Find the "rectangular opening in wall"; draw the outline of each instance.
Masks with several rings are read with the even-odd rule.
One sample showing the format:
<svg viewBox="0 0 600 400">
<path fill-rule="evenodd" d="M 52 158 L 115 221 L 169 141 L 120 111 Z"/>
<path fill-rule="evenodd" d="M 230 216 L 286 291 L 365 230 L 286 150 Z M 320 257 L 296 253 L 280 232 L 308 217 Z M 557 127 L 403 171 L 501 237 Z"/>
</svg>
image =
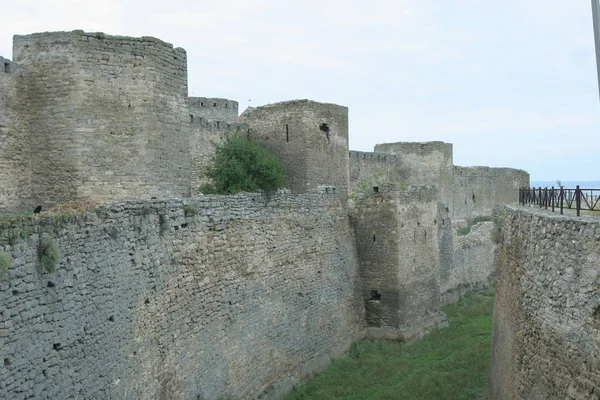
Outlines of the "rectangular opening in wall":
<svg viewBox="0 0 600 400">
<path fill-rule="evenodd" d="M 214 107 L 218 106 L 217 105 L 217 103 L 214 103 Z"/>
<path fill-rule="evenodd" d="M 194 122 L 194 117 L 191 113 L 190 116 L 190 122 L 194 123 L 192 122 Z"/>
<path fill-rule="evenodd" d="M 378 193 L 379 192 L 379 188 L 376 186 L 374 187 L 373 188 L 373 192 Z"/>
<path fill-rule="evenodd" d="M 286 129 L 286 142 L 289 142 L 289 129 L 288 124 L 285 125 Z"/>
<path fill-rule="evenodd" d="M 4 63 L 4 72 L 6 73 L 10 73 L 10 64 L 8 63 Z"/>
<path fill-rule="evenodd" d="M 203 102 L 200 103 L 202 107 L 204 106 Z"/>
</svg>

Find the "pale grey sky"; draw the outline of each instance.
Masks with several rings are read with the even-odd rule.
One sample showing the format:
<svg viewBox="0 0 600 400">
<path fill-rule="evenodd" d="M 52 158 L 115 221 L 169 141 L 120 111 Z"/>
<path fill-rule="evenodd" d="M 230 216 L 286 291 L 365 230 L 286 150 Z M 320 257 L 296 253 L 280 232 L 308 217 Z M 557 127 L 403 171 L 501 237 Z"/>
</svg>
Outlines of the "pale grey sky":
<svg viewBox="0 0 600 400">
<path fill-rule="evenodd" d="M 600 108 L 596 75 L 590 0 L 383 0 L 245 0 L 216 1 L 198 0 L 105 0 L 98 2 L 75 0 L 25 0 L 3 4 L 0 28 L 0 55 L 12 58 L 12 34 L 79 29 L 131 36 L 153 36 L 187 49 L 190 95 L 229 98 L 240 102 L 240 112 L 249 104 L 256 106 L 276 101 L 304 98 L 341 104 L 350 107 L 350 149 L 371 151 L 376 143 L 399 141 L 422 141 L 439 140 L 454 143 L 455 165 L 511 166 L 529 171 L 533 180 L 600 180 Z"/>
</svg>

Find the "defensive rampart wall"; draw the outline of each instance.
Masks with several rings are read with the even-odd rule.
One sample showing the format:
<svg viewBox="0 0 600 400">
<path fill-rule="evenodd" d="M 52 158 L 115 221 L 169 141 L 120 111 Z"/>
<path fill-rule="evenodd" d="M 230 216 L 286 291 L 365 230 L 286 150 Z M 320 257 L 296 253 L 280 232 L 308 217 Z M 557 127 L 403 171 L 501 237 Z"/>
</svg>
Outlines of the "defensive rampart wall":
<svg viewBox="0 0 600 400">
<path fill-rule="evenodd" d="M 202 119 L 210 121 L 219 121 L 225 123 L 233 123 L 237 122 L 238 114 L 238 102 L 233 100 L 218 98 L 194 97 L 189 97 L 188 102 L 189 112 L 193 122 L 194 119 Z"/>
<path fill-rule="evenodd" d="M 598 398 L 600 385 L 600 264 L 600 222 L 595 218 L 562 216 L 519 206 L 499 208 L 497 215 L 501 221 L 502 242 L 496 259 L 498 275 L 494 312 L 490 378 L 490 398 L 499 400 L 510 399 L 563 399 L 586 400 Z"/>
<path fill-rule="evenodd" d="M 455 166 L 453 176 L 453 210 L 452 215 L 454 219 L 468 219 L 483 215 L 491 215 L 494 206 L 499 205 L 516 203 L 518 199 L 518 188 L 529 186 L 529 174 L 522 170 L 507 168 L 473 167 L 463 167 Z"/>
<path fill-rule="evenodd" d="M 19 219 L 0 222 L 0 252 L 8 252 L 13 265 L 0 283 L 0 361 L 0 398 L 16 400 L 31 398 L 65 399 L 70 398 L 137 399 L 257 398 L 262 392 L 266 398 L 277 398 L 301 378 L 326 367 L 332 358 L 342 355 L 363 330 L 363 311 L 358 288 L 358 271 L 345 207 L 337 195 L 318 194 L 294 196 L 282 193 L 268 199 L 255 195 L 192 198 L 186 206 L 181 201 L 120 203 L 80 217 L 44 217 L 39 220 Z M 46 273 L 39 261 L 38 246 L 42 237 L 52 239 L 60 255 L 55 273 Z"/>
</svg>

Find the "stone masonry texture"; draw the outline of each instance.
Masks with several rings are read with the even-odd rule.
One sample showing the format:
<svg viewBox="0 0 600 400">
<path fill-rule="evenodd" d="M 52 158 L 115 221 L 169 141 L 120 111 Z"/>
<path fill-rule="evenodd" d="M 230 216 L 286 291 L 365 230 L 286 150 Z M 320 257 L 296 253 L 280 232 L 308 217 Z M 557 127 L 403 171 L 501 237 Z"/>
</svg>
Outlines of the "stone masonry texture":
<svg viewBox="0 0 600 400">
<path fill-rule="evenodd" d="M 352 218 L 356 233 L 363 297 L 366 309 L 367 336 L 401 340 L 410 340 L 444 324 L 446 318 L 440 310 L 439 265 L 438 236 L 444 211 L 438 206 L 437 189 L 433 186 L 410 186 L 404 189 L 388 184 L 375 187 L 358 198 Z"/>
<path fill-rule="evenodd" d="M 309 192 L 319 185 L 334 185 L 345 198 L 348 192 L 348 109 L 342 106 L 305 100 L 296 100 L 247 109 L 241 116 L 240 122 L 247 124 L 249 129 L 249 135 L 262 141 L 277 155 L 284 164 L 289 187 L 293 192 L 304 193 Z"/>
<path fill-rule="evenodd" d="M 336 195 L 318 194 L 294 196 L 283 193 L 268 199 L 260 195 L 192 198 L 186 206 L 180 201 L 163 201 L 118 203 L 85 216 L 6 220 L 0 223 L 0 251 L 10 252 L 13 262 L 8 279 L 0 283 L 0 361 L 0 399 L 214 399 L 222 395 L 238 399 L 255 398 L 262 393 L 277 393 L 271 386 L 282 381 L 293 382 L 326 366 L 331 358 L 340 356 L 362 332 L 362 301 L 357 301 L 358 275 L 345 208 Z M 42 272 L 37 256 L 40 237 L 51 237 L 61 253 L 55 273 Z"/>
<path fill-rule="evenodd" d="M 348 108 L 302 99 L 250 108 L 238 117 L 238 102 L 229 99 L 188 96 L 186 51 L 152 37 L 134 38 L 73 31 L 14 36 L 13 61 L 0 58 L 0 256 L 11 259 L 9 270 L 0 272 L 0 399 L 278 399 L 314 372 L 323 370 L 360 338 L 411 340 L 446 324 L 440 305 L 457 300 L 466 290 L 492 284 L 497 266 L 489 261 L 497 246 L 491 241 L 493 223 L 479 224 L 468 236 L 458 237 L 453 229 L 474 216 L 490 214 L 493 205 L 514 203 L 518 186 L 528 186 L 529 174 L 513 169 L 452 166 L 452 145 L 444 142 L 380 144 L 373 153 L 348 151 Z M 206 181 L 205 173 L 213 161 L 215 147 L 236 133 L 261 142 L 283 160 L 289 189 L 275 195 L 195 196 Z M 76 215 L 20 217 L 15 212 L 90 200 L 102 205 L 92 212 Z M 56 245 L 59 256 L 55 273 L 42 269 L 42 242 Z"/>
<path fill-rule="evenodd" d="M 447 206 L 452 220 L 464 220 L 479 216 L 491 214 L 493 206 L 499 204 L 512 204 L 518 196 L 518 187 L 529 187 L 529 174 L 522 170 L 507 168 L 473 167 L 452 166 L 453 154 L 452 144 L 439 142 L 410 143 L 400 142 L 375 145 L 375 153 L 351 151 L 349 155 L 349 191 L 353 194 L 359 193 L 367 187 L 375 186 L 381 183 L 393 183 L 401 185 L 421 185 L 432 184 L 437 186 L 439 199 Z"/>
<path fill-rule="evenodd" d="M 501 220 L 502 243 L 496 260 L 498 275 L 494 313 L 490 376 L 490 398 L 499 400 L 510 399 L 540 400 L 545 399 L 597 400 L 600 396 L 600 268 L 600 222 L 597 218 L 562 216 L 527 207 L 509 206 L 497 209 L 496 213 Z"/>
</svg>

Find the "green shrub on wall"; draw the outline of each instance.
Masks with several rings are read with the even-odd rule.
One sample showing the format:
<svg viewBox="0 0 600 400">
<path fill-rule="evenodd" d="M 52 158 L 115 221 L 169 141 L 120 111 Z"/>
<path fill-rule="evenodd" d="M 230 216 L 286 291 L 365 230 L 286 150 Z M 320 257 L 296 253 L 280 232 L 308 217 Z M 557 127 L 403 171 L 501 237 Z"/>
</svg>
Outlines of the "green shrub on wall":
<svg viewBox="0 0 600 400">
<path fill-rule="evenodd" d="M 12 257 L 10 253 L 8 252 L 0 252 L 0 280 L 6 280 L 8 277 L 8 270 L 13 267 L 12 266 Z"/>
<path fill-rule="evenodd" d="M 284 186 L 284 170 L 281 161 L 266 149 L 256 142 L 240 135 L 234 135 L 227 138 L 223 145 L 216 145 L 214 164 L 205 174 L 212 182 L 201 187 L 200 191 L 205 194 L 234 194 L 240 192 L 255 192 L 261 190 L 267 193 L 272 193 Z"/>
<path fill-rule="evenodd" d="M 52 238 L 47 236 L 43 238 L 39 246 L 39 250 L 38 254 L 40 263 L 42 267 L 46 272 L 51 273 L 55 271 L 59 256 L 58 249 Z"/>
</svg>

